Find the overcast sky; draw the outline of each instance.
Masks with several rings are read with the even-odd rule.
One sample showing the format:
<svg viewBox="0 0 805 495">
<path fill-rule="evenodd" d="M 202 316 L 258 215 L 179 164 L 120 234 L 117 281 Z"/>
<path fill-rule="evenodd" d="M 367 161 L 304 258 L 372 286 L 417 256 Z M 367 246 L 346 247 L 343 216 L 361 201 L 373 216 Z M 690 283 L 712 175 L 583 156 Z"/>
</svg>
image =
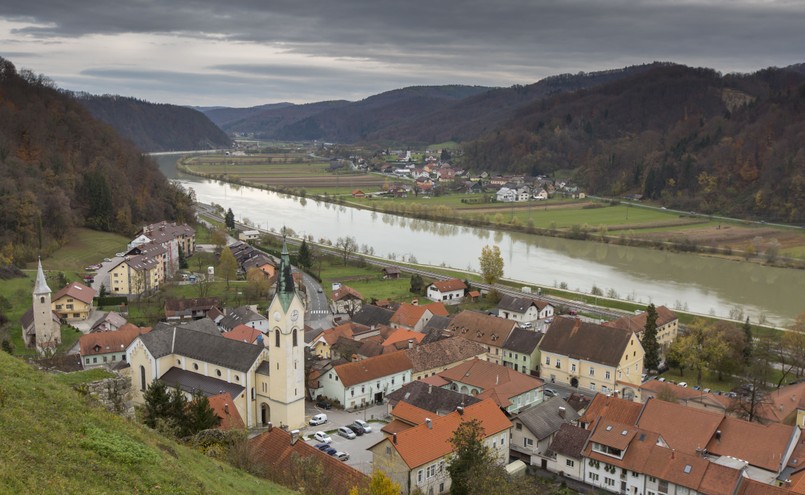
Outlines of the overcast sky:
<svg viewBox="0 0 805 495">
<path fill-rule="evenodd" d="M 0 9 L 0 55 L 21 67 L 49 76 L 59 87 L 98 94 L 118 94 L 152 101 L 188 105 L 248 106 L 285 101 L 297 103 L 337 99 L 355 100 L 404 86 L 454 84 L 501 86 L 531 83 L 553 74 L 615 68 L 659 60 L 714 68 L 723 72 L 750 72 L 761 68 L 805 62 L 805 0 L 364 0 L 4 0 Z"/>
</svg>

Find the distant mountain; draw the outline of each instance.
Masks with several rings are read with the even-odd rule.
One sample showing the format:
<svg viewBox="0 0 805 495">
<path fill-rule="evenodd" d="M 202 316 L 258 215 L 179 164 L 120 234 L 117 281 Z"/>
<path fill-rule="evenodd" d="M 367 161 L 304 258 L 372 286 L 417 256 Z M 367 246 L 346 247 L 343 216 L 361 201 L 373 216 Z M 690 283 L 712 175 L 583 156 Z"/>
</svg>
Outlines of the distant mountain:
<svg viewBox="0 0 805 495">
<path fill-rule="evenodd" d="M 790 69 L 766 69 L 753 74 L 722 75 L 712 70 L 665 64 L 605 85 L 557 95 L 525 106 L 499 127 L 464 145 L 464 163 L 474 168 L 532 174 L 552 173 L 562 169 L 593 193 L 605 195 L 641 194 L 680 209 L 744 216 L 794 223 L 805 223 L 805 73 Z"/>
<path fill-rule="evenodd" d="M 188 196 L 169 182 L 160 172 L 156 164 L 130 142 L 121 138 L 110 126 L 97 120 L 68 93 L 60 92 L 47 77 L 16 69 L 10 61 L 0 58 L 0 205 L 0 264 L 29 261 L 54 249 L 67 238 L 71 227 L 84 226 L 128 235 L 145 223 L 161 220 L 189 221 L 192 217 L 192 205 Z"/>
<path fill-rule="evenodd" d="M 215 107 L 198 107 L 197 109 L 202 112 L 215 124 L 221 128 L 225 129 L 241 121 L 247 121 L 252 118 L 267 112 L 295 106 L 293 103 L 281 103 L 267 104 L 253 107 L 241 108 Z"/>
<path fill-rule="evenodd" d="M 207 149 L 228 147 L 232 144 L 230 138 L 201 112 L 190 108 L 176 105 L 151 103 L 133 98 L 113 95 L 96 96 L 77 92 L 74 97 L 98 119 L 107 123 L 117 130 L 121 136 L 130 140 L 143 150 L 151 152 Z"/>
</svg>

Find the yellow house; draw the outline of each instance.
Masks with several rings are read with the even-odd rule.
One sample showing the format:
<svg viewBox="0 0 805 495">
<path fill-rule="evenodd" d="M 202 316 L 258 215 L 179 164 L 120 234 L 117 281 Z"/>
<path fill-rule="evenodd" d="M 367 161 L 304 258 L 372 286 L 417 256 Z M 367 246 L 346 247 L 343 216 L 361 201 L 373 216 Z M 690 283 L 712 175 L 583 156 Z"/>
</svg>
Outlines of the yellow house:
<svg viewBox="0 0 805 495">
<path fill-rule="evenodd" d="M 157 290 L 164 279 L 164 266 L 160 260 L 143 255 L 128 256 L 109 271 L 110 283 L 110 292 L 114 294 L 127 295 L 142 295 Z"/>
<path fill-rule="evenodd" d="M 541 358 L 541 377 L 547 383 L 561 383 L 602 393 L 615 393 L 628 400 L 639 400 L 639 390 L 643 368 L 644 351 L 636 334 L 627 330 L 583 322 L 577 318 L 557 317 L 548 329 L 540 344 Z"/>
<path fill-rule="evenodd" d="M 62 320 L 71 321 L 86 320 L 92 311 L 93 307 L 93 299 L 96 295 L 96 290 L 77 282 L 72 282 L 53 295 L 51 305 L 52 309 Z"/>
</svg>

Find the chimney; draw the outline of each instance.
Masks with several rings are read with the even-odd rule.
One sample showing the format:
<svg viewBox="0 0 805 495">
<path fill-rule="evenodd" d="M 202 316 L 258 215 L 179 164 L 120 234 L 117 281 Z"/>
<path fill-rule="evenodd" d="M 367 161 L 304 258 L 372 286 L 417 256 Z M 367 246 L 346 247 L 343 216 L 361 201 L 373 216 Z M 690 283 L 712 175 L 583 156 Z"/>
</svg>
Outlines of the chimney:
<svg viewBox="0 0 805 495">
<path fill-rule="evenodd" d="M 273 429 L 273 424 L 270 422 L 267 423 L 268 430 L 270 433 Z"/>
<path fill-rule="evenodd" d="M 411 304 L 415 306 L 418 306 L 418 299 L 416 298 L 412 300 Z"/>
<path fill-rule="evenodd" d="M 224 406 L 224 410 L 225 414 L 229 415 L 229 407 L 227 403 L 225 403 Z"/>
<path fill-rule="evenodd" d="M 671 459 L 675 459 L 675 449 L 672 449 L 671 452 Z"/>
<path fill-rule="evenodd" d="M 496 375 L 496 380 L 495 384 L 498 385 L 499 383 L 499 375 Z"/>
<path fill-rule="evenodd" d="M 561 406 L 560 405 L 558 412 L 559 410 L 559 416 L 564 419 L 566 414 L 566 410 L 565 407 Z"/>
<path fill-rule="evenodd" d="M 428 389 L 428 394 L 431 394 L 432 392 L 432 384 L 429 384 Z"/>
<path fill-rule="evenodd" d="M 397 434 L 395 433 L 393 433 L 392 438 L 394 444 L 397 444 Z"/>
<path fill-rule="evenodd" d="M 718 441 L 720 441 L 721 437 L 721 430 L 717 430 L 715 434 L 715 439 Z"/>
<path fill-rule="evenodd" d="M 411 349 L 414 347 L 414 339 L 409 339 L 408 342 L 408 348 Z"/>
<path fill-rule="evenodd" d="M 458 406 L 456 409 L 459 414 L 459 415 L 463 415 L 464 411 L 464 408 L 462 406 Z"/>
<path fill-rule="evenodd" d="M 428 428 L 428 429 L 432 429 L 432 420 L 429 418 L 425 418 L 425 422 Z"/>
<path fill-rule="evenodd" d="M 290 432 L 290 444 L 293 445 L 297 442 L 300 436 L 300 430 L 296 429 Z"/>
</svg>

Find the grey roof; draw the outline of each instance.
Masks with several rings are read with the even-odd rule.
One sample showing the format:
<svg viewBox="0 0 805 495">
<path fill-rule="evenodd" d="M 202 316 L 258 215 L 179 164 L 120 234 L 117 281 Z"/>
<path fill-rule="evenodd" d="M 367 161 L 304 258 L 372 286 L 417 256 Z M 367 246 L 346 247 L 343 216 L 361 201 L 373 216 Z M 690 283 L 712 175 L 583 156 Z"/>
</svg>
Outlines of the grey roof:
<svg viewBox="0 0 805 495">
<path fill-rule="evenodd" d="M 562 424 L 577 420 L 579 416 L 575 409 L 571 407 L 560 397 L 556 396 L 548 400 L 524 410 L 512 419 L 518 420 L 522 422 L 528 430 L 532 432 L 539 440 L 543 440 L 559 430 Z M 560 408 L 564 407 L 564 417 L 562 417 Z"/>
<path fill-rule="evenodd" d="M 452 318 L 438 315 L 434 315 L 425 326 L 422 333 L 428 333 L 432 330 L 442 330 L 446 329 L 449 325 Z"/>
<path fill-rule="evenodd" d="M 263 361 L 258 367 L 256 370 L 256 373 L 268 376 L 270 375 L 270 365 L 269 361 Z"/>
<path fill-rule="evenodd" d="M 216 378 L 205 376 L 200 374 L 174 367 L 159 378 L 168 385 L 190 393 L 200 391 L 208 397 L 224 393 L 229 393 L 234 399 L 246 389 L 242 386 L 234 383 L 230 383 Z"/>
<path fill-rule="evenodd" d="M 231 310 L 218 324 L 223 328 L 230 330 L 241 324 L 245 324 L 249 322 L 263 320 L 266 318 L 253 311 L 249 307 L 243 306 Z"/>
<path fill-rule="evenodd" d="M 531 298 L 514 296 L 503 294 L 496 308 L 519 313 L 525 313 L 531 305 L 536 305 L 535 301 Z"/>
<path fill-rule="evenodd" d="M 160 323 L 151 332 L 138 336 L 151 354 L 156 358 L 171 354 L 176 354 L 208 363 L 243 372 L 247 372 L 259 357 L 264 348 L 251 344 L 222 337 L 216 330 L 216 334 L 212 334 L 192 328 L 191 324 L 176 326 Z"/>
<path fill-rule="evenodd" d="M 38 262 L 37 275 L 34 288 L 33 290 L 33 294 L 38 295 L 46 294 L 52 292 L 47 284 L 45 275 L 42 266 L 40 257 Z"/>
<path fill-rule="evenodd" d="M 540 351 L 554 353 L 576 359 L 580 359 L 610 366 L 618 366 L 633 333 L 625 330 L 584 322 L 576 318 L 562 317 L 557 317 L 549 327 L 540 344 Z"/>
<path fill-rule="evenodd" d="M 362 324 L 368 326 L 389 325 L 394 312 L 390 310 L 377 306 L 365 304 L 366 305 L 362 305 L 361 309 L 353 315 L 351 319 L 353 322 Z"/>
<path fill-rule="evenodd" d="M 126 324 L 127 320 L 117 312 L 111 311 L 105 315 L 93 324 L 91 330 L 93 331 L 108 322 L 112 327 L 118 328 Z"/>
<path fill-rule="evenodd" d="M 542 333 L 537 332 L 520 328 L 515 328 L 506 341 L 503 346 L 503 349 L 530 355 L 538 346 L 543 336 Z"/>
<path fill-rule="evenodd" d="M 414 381 L 385 396 L 393 407 L 401 400 L 416 407 L 442 415 L 447 414 L 455 410 L 459 406 L 468 406 L 480 402 L 480 399 L 469 395 L 438 387 L 434 387 L 420 381 Z"/>
<path fill-rule="evenodd" d="M 552 442 L 549 448 L 549 452 L 554 452 L 571 458 L 578 459 L 582 458 L 582 450 L 590 432 L 582 428 L 568 424 L 562 424 L 554 437 Z"/>
</svg>

